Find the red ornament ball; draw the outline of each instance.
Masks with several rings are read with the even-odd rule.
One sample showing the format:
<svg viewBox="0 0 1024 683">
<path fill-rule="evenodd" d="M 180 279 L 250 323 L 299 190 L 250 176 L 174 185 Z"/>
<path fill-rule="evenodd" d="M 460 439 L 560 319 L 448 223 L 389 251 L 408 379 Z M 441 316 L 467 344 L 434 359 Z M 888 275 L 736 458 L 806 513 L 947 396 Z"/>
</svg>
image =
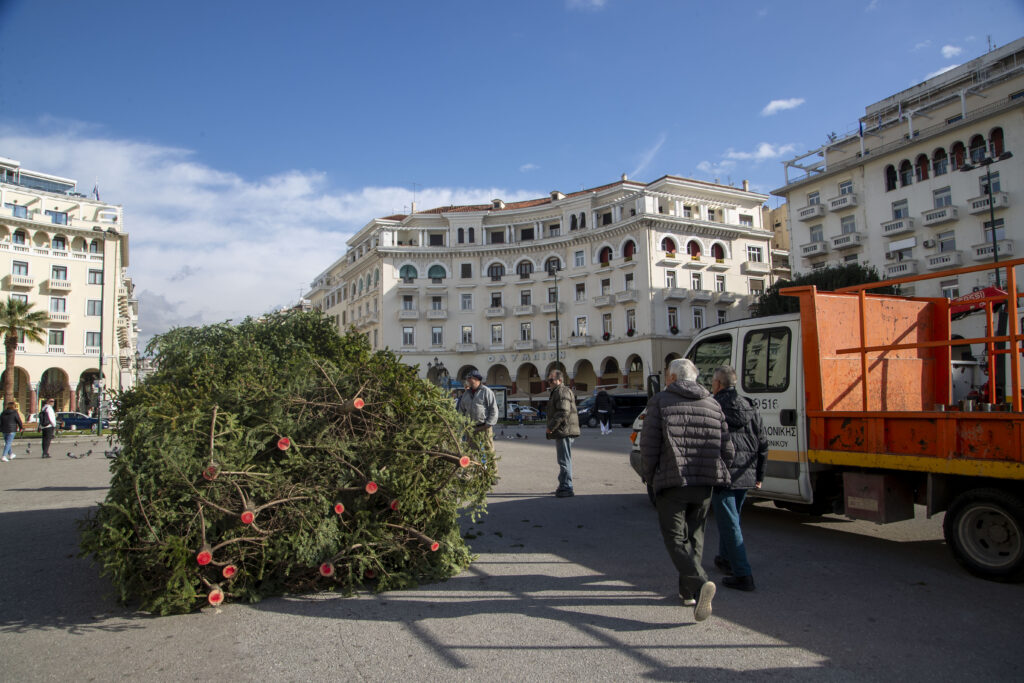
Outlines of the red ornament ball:
<svg viewBox="0 0 1024 683">
<path fill-rule="evenodd" d="M 216 479 L 219 474 L 220 469 L 218 465 L 213 462 L 204 469 L 202 474 L 203 478 L 209 481 Z"/>
<path fill-rule="evenodd" d="M 207 549 L 202 549 L 196 556 L 196 562 L 201 566 L 209 565 L 212 561 L 212 552 Z"/>
<path fill-rule="evenodd" d="M 208 596 L 208 600 L 209 604 L 213 606 L 217 606 L 223 603 L 225 597 L 223 592 L 220 588 L 215 588 L 209 592 Z"/>
<path fill-rule="evenodd" d="M 254 523 L 255 513 L 251 510 L 244 510 L 240 516 L 241 522 L 247 525 Z"/>
<path fill-rule="evenodd" d="M 344 504 L 340 502 L 335 503 L 333 508 L 335 513 L 339 515 L 343 514 L 345 510 Z"/>
<path fill-rule="evenodd" d="M 371 569 L 367 569 L 364 573 L 364 577 L 367 579 L 374 579 L 376 575 L 375 570 Z"/>
<path fill-rule="evenodd" d="M 393 511 L 397 511 L 399 508 L 399 499 L 395 499 L 391 501 L 390 505 L 390 509 Z"/>
<path fill-rule="evenodd" d="M 434 541 L 430 546 L 430 548 L 431 552 L 435 552 L 439 550 L 440 546 L 440 542 Z"/>
<path fill-rule="evenodd" d="M 369 481 L 365 486 L 365 492 L 372 495 L 377 492 L 378 486 L 375 482 Z"/>
<path fill-rule="evenodd" d="M 282 437 L 277 443 L 277 448 L 283 451 L 288 449 L 291 444 L 291 440 L 287 437 Z"/>
<path fill-rule="evenodd" d="M 365 401 L 361 398 L 356 398 L 353 402 L 353 407 L 361 410 L 365 405 Z"/>
<path fill-rule="evenodd" d="M 232 578 L 237 572 L 237 568 L 234 564 L 230 564 L 225 566 L 222 570 L 222 576 L 227 579 Z"/>
<path fill-rule="evenodd" d="M 321 575 L 325 577 L 330 577 L 334 575 L 335 571 L 334 564 L 327 562 L 321 564 L 319 570 Z"/>
<path fill-rule="evenodd" d="M 462 456 L 459 461 L 460 467 L 465 468 L 469 466 L 471 462 L 470 456 Z"/>
</svg>

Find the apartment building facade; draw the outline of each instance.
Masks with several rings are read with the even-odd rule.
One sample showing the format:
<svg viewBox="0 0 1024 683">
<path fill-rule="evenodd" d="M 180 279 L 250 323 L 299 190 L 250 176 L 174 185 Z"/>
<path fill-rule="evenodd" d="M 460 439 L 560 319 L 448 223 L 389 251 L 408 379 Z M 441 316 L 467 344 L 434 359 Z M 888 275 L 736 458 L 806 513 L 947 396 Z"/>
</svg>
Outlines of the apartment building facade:
<svg viewBox="0 0 1024 683">
<path fill-rule="evenodd" d="M 649 375 L 662 375 L 668 362 L 684 352 L 695 330 L 745 315 L 752 298 L 772 283 L 771 232 L 762 225 L 762 206 L 768 195 L 669 175 L 647 184 L 623 178 L 619 181 L 584 191 L 507 204 L 498 198 L 488 205 L 450 206 L 372 220 L 347 242 L 347 252 L 314 280 L 307 296 L 314 307 L 333 317 L 342 331 L 351 326 L 366 334 L 373 348 L 392 348 L 430 380 L 437 380 L 439 371 L 456 380 L 475 368 L 485 375 L 488 384 L 508 386 L 512 397 L 524 399 L 543 394 L 542 379 L 558 359 L 577 391 L 642 389 Z"/>
<path fill-rule="evenodd" d="M 772 192 L 788 201 L 792 242 L 792 271 L 805 272 L 832 264 L 855 262 L 875 266 L 884 278 L 912 276 L 966 266 L 1019 257 L 1024 250 L 1024 229 L 1018 193 L 1024 174 L 1024 39 L 1020 39 L 910 88 L 867 106 L 856 130 L 837 138 L 828 144 L 785 162 L 786 185 Z M 995 271 L 904 285 L 903 294 L 922 296 L 959 296 L 994 284 Z"/>
<path fill-rule="evenodd" d="M 126 272 L 129 264 L 129 239 L 123 228 L 123 208 L 78 193 L 75 180 L 21 168 L 20 161 L 0 157 L 0 266 L 6 274 L 1 281 L 4 295 L 34 304 L 33 310 L 47 311 L 49 318 L 42 344 L 24 338 L 18 346 L 15 361 L 14 389 L 22 414 L 36 413 L 41 399 L 55 398 L 57 411 L 86 411 L 97 408 L 102 389 L 123 389 L 134 385 L 137 370 L 138 302 L 134 295 L 134 284 Z M 101 368 L 104 380 L 99 384 Z"/>
</svg>

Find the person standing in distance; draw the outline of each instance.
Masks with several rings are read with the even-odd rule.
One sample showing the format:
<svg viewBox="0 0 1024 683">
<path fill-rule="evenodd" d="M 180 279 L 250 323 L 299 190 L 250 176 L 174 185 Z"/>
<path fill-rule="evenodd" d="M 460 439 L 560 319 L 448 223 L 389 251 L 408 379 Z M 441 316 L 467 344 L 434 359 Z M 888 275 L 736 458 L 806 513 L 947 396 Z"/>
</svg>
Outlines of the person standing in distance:
<svg viewBox="0 0 1024 683">
<path fill-rule="evenodd" d="M 573 391 L 564 384 L 564 374 L 559 370 L 551 370 L 546 380 L 551 387 L 547 409 L 546 438 L 556 441 L 556 457 L 559 468 L 558 485 L 554 496 L 562 498 L 574 496 L 572 469 L 572 443 L 580 434 L 579 420 Z"/>
<path fill-rule="evenodd" d="M 598 415 L 602 435 L 610 434 L 612 430 L 611 425 L 616 407 L 613 397 L 605 390 L 601 390 L 596 395 L 594 403 L 595 409 Z"/>
<path fill-rule="evenodd" d="M 708 391 L 696 381 L 699 372 L 689 359 L 676 359 L 671 362 L 667 371 L 668 386 L 649 400 L 641 434 L 641 452 L 644 480 L 652 484 L 661 530 L 666 548 L 679 574 L 678 589 L 684 605 L 694 605 L 694 620 L 702 621 L 711 615 L 716 586 L 702 569 L 703 540 L 713 487 L 729 483 L 729 469 L 734 453 L 725 416 L 721 408 Z"/>
<path fill-rule="evenodd" d="M 15 457 L 13 450 L 13 440 L 16 432 L 23 430 L 24 426 L 15 402 L 7 402 L 3 411 L 0 415 L 0 427 L 4 436 L 4 446 L 2 456 L 0 460 L 7 462 Z"/>
<path fill-rule="evenodd" d="M 457 407 L 458 411 L 471 419 L 475 424 L 474 431 L 484 434 L 486 447 L 490 451 L 494 451 L 493 434 L 493 427 L 496 423 L 498 418 L 498 407 L 493 391 L 483 384 L 483 377 L 479 371 L 473 370 L 466 375 L 466 388 L 459 401 Z"/>
<path fill-rule="evenodd" d="M 50 445 L 54 437 L 56 426 L 56 418 L 54 410 L 55 399 L 49 397 L 39 415 L 39 425 L 42 435 L 42 458 L 50 458 L 49 451 Z"/>
<path fill-rule="evenodd" d="M 735 453 L 730 469 L 731 484 L 715 488 L 712 498 L 715 519 L 719 532 L 719 551 L 714 564 L 728 573 L 721 581 L 724 586 L 745 591 L 756 590 L 740 526 L 740 515 L 749 488 L 761 488 L 768 449 L 768 442 L 760 415 L 749 399 L 738 395 L 735 387 L 737 378 L 735 370 L 729 366 L 721 366 L 715 370 L 712 379 L 712 390 L 726 417 Z"/>
</svg>

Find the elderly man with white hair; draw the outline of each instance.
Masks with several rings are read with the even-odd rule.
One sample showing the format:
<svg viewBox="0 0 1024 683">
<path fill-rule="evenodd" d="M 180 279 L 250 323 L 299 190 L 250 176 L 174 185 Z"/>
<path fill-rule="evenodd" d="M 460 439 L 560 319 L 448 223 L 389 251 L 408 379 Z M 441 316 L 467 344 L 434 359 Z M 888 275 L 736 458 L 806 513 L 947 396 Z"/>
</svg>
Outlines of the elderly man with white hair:
<svg viewBox="0 0 1024 683">
<path fill-rule="evenodd" d="M 694 620 L 703 621 L 711 614 L 716 587 L 708 578 L 702 567 L 703 540 L 713 488 L 730 484 L 729 466 L 733 458 L 734 450 L 725 416 L 720 406 L 707 389 L 697 383 L 698 369 L 688 358 L 671 361 L 667 371 L 668 387 L 649 400 L 641 434 L 641 450 L 644 478 L 654 488 L 660 527 L 667 550 L 679 574 L 679 595 L 685 605 L 694 605 Z"/>
</svg>

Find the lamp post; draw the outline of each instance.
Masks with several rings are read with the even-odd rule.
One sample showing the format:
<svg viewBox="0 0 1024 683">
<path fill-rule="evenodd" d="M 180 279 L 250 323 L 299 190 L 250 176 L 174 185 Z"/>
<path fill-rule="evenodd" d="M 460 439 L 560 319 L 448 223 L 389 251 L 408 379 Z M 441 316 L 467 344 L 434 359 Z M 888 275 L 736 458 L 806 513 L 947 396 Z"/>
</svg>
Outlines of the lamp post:
<svg viewBox="0 0 1024 683">
<path fill-rule="evenodd" d="M 105 258 L 106 238 L 102 228 L 94 227 L 93 230 L 100 233 L 104 237 L 101 246 L 101 295 L 99 345 L 99 378 L 97 382 L 97 395 L 98 399 L 97 410 L 97 435 L 102 436 L 104 377 L 104 336 L 105 308 L 105 283 L 106 279 Z"/>
<path fill-rule="evenodd" d="M 560 351 L 560 333 L 561 335 L 559 316 L 559 311 L 558 274 L 560 263 L 556 257 L 556 260 L 550 263 L 548 269 L 549 275 L 554 278 L 555 294 L 555 299 L 554 303 L 556 328 L 556 368 L 561 370 Z"/>
<path fill-rule="evenodd" d="M 445 364 L 436 357 L 435 356 L 432 363 L 428 361 L 427 366 L 429 376 L 433 370 L 434 382 L 437 386 L 447 388 L 447 379 L 449 375 L 447 368 L 443 365 Z"/>
</svg>

